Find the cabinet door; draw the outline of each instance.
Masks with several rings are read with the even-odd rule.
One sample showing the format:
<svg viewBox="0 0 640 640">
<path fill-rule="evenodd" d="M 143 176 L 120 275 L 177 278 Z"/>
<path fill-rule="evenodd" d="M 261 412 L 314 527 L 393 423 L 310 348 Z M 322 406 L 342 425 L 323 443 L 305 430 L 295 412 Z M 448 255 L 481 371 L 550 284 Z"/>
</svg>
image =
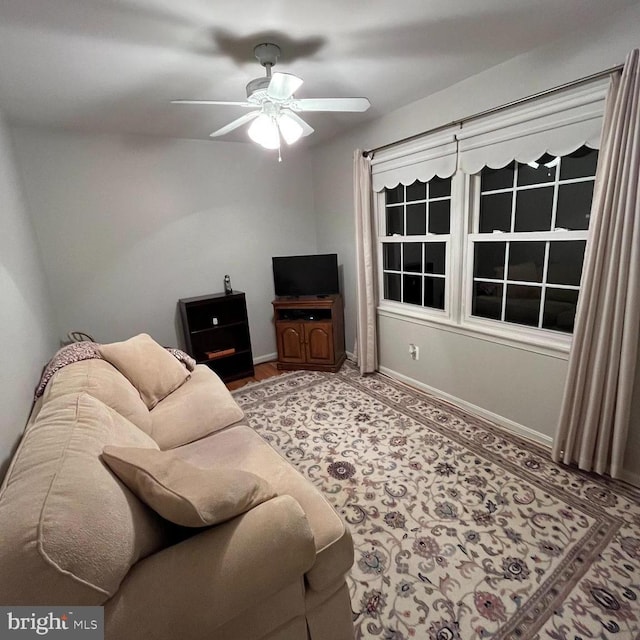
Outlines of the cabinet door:
<svg viewBox="0 0 640 640">
<path fill-rule="evenodd" d="M 276 325 L 279 361 L 293 363 L 305 363 L 304 342 L 304 326 L 300 323 L 284 323 L 280 322 Z"/>
<path fill-rule="evenodd" d="M 305 333 L 306 361 L 311 364 L 334 364 L 333 336 L 333 328 L 331 322 L 314 322 L 305 324 Z"/>
</svg>

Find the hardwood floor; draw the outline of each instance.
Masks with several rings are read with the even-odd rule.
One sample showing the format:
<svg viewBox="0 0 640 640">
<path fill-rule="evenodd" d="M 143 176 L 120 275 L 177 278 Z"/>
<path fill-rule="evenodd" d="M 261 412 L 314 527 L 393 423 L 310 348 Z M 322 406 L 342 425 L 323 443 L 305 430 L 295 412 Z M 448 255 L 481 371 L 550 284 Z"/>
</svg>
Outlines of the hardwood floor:
<svg viewBox="0 0 640 640">
<path fill-rule="evenodd" d="M 285 372 L 278 369 L 275 361 L 273 361 L 255 365 L 254 370 L 254 376 L 236 380 L 226 383 L 227 388 L 232 391 L 241 387 L 251 382 L 261 381 L 281 374 Z"/>
</svg>

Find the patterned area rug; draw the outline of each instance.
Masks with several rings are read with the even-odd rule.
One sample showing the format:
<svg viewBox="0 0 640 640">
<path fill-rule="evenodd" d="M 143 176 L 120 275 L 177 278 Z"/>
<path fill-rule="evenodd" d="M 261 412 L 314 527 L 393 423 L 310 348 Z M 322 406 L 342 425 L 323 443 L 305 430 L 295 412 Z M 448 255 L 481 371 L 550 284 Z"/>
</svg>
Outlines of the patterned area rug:
<svg viewBox="0 0 640 640">
<path fill-rule="evenodd" d="M 621 640 L 640 636 L 640 493 L 625 485 L 570 470 L 550 462 L 548 452 L 456 407 L 377 374 L 363 377 L 348 363 L 336 374 L 297 371 L 240 389 L 233 394 L 246 413 L 252 426 L 279 452 L 322 490 L 349 525 L 354 536 L 356 559 L 349 581 L 357 638 L 396 640 L 411 638 L 435 640 L 522 639 L 586 640 L 590 638 Z"/>
</svg>

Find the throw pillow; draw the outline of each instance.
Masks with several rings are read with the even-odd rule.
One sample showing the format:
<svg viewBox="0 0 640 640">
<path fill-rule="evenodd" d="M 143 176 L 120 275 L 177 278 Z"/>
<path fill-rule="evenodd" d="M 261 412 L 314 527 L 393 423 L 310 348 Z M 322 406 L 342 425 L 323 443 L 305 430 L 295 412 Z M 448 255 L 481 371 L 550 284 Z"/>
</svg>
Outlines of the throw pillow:
<svg viewBox="0 0 640 640">
<path fill-rule="evenodd" d="M 274 491 L 265 480 L 251 473 L 234 469 L 202 469 L 182 460 L 174 452 L 140 448 L 107 446 L 103 450 L 102 459 L 126 486 L 139 498 L 165 519 L 186 527 L 202 527 L 220 523 L 235 517 L 276 496 Z"/>
<path fill-rule="evenodd" d="M 138 391 L 145 404 L 150 410 L 159 402 L 184 383 L 190 376 L 185 366 L 147 334 L 140 334 L 125 341 L 99 345 L 99 351 L 102 357 L 122 373 Z"/>
</svg>

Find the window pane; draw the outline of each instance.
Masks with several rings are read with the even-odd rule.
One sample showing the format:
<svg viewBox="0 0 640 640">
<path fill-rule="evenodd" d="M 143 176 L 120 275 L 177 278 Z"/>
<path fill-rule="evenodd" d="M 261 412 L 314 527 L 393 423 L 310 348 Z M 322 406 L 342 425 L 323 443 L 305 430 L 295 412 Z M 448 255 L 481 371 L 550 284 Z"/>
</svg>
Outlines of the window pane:
<svg viewBox="0 0 640 640">
<path fill-rule="evenodd" d="M 445 278 L 439 278 L 425 277 L 424 282 L 424 306 L 440 309 L 445 309 Z"/>
<path fill-rule="evenodd" d="M 383 268 L 386 270 L 394 270 L 401 271 L 401 244 L 396 243 L 383 244 Z"/>
<path fill-rule="evenodd" d="M 513 280 L 538 282 L 542 282 L 545 246 L 546 242 L 511 242 L 509 254 L 508 279 Z"/>
<path fill-rule="evenodd" d="M 474 270 L 474 277 L 481 278 L 499 278 L 498 273 L 503 273 L 505 261 L 505 254 L 506 242 L 475 242 Z"/>
<path fill-rule="evenodd" d="M 550 243 L 547 282 L 551 284 L 579 285 L 582 271 L 586 241 L 559 241 Z"/>
<path fill-rule="evenodd" d="M 432 198 L 445 197 L 450 196 L 451 192 L 451 178 L 440 178 L 436 175 L 429 183 L 429 197 Z"/>
<path fill-rule="evenodd" d="M 512 188 L 514 179 L 515 163 L 513 162 L 504 168 L 496 169 L 492 169 L 488 167 L 483 167 L 481 174 L 481 192 L 501 189 Z"/>
<path fill-rule="evenodd" d="M 406 187 L 406 198 L 407 202 L 409 201 L 422 200 L 426 199 L 426 183 L 417 180 L 412 184 Z"/>
<path fill-rule="evenodd" d="M 400 203 L 404 201 L 404 187 L 401 183 L 398 186 L 392 189 L 385 189 L 386 197 L 386 204 L 393 204 Z"/>
<path fill-rule="evenodd" d="M 403 275 L 404 293 L 404 302 L 412 304 L 421 305 L 422 303 L 422 276 L 407 275 Z"/>
<path fill-rule="evenodd" d="M 448 200 L 429 202 L 429 233 L 440 234 L 448 234 L 450 231 L 450 201 Z"/>
<path fill-rule="evenodd" d="M 548 167 L 543 163 L 554 161 L 555 157 L 549 154 L 546 154 L 537 160 L 538 165 L 537 169 L 528 164 L 518 163 L 518 173 L 517 184 L 520 186 L 539 184 L 547 182 L 552 182 L 555 180 L 556 166 Z"/>
<path fill-rule="evenodd" d="M 521 285 L 512 285 L 508 284 L 507 289 L 505 315 L 505 321 L 531 326 L 538 326 L 540 305 L 541 291 L 540 287 L 536 287 Z"/>
<path fill-rule="evenodd" d="M 572 230 L 584 230 L 588 229 L 590 212 L 594 185 L 593 181 L 560 185 L 558 189 L 558 198 L 556 220 L 556 227 L 564 228 Z"/>
<path fill-rule="evenodd" d="M 480 205 L 479 233 L 490 233 L 497 230 L 508 232 L 511 228 L 512 192 L 481 196 Z"/>
<path fill-rule="evenodd" d="M 427 243 L 425 246 L 426 257 L 425 262 L 425 272 L 445 275 L 446 253 L 446 247 L 445 243 Z"/>
<path fill-rule="evenodd" d="M 422 203 L 420 204 L 413 204 L 407 205 L 407 235 L 426 235 L 426 203 Z"/>
<path fill-rule="evenodd" d="M 384 298 L 390 300 L 401 301 L 401 276 L 398 274 L 394 274 L 384 273 Z"/>
<path fill-rule="evenodd" d="M 582 147 L 570 155 L 562 157 L 561 161 L 560 178 L 562 180 L 583 177 L 595 176 L 598 156 L 598 151 L 587 147 Z"/>
<path fill-rule="evenodd" d="M 543 321 L 543 328 L 572 333 L 573 331 L 578 295 L 578 291 L 574 290 L 567 290 L 552 288 L 547 288 L 545 294 L 545 303 Z"/>
<path fill-rule="evenodd" d="M 404 253 L 404 271 L 418 272 L 422 273 L 422 250 L 423 246 L 422 243 L 403 243 Z"/>
<path fill-rule="evenodd" d="M 501 320 L 502 301 L 503 285 L 494 283 L 475 282 L 472 303 L 472 315 L 485 318 Z"/>
<path fill-rule="evenodd" d="M 391 236 L 395 234 L 404 235 L 404 206 L 386 207 L 386 235 Z"/>
<path fill-rule="evenodd" d="M 522 190 L 518 192 L 516 198 L 516 217 L 514 230 L 517 232 L 540 231 L 549 231 L 551 227 L 552 208 L 553 200 L 553 187 L 547 187 L 543 188 Z"/>
</svg>

